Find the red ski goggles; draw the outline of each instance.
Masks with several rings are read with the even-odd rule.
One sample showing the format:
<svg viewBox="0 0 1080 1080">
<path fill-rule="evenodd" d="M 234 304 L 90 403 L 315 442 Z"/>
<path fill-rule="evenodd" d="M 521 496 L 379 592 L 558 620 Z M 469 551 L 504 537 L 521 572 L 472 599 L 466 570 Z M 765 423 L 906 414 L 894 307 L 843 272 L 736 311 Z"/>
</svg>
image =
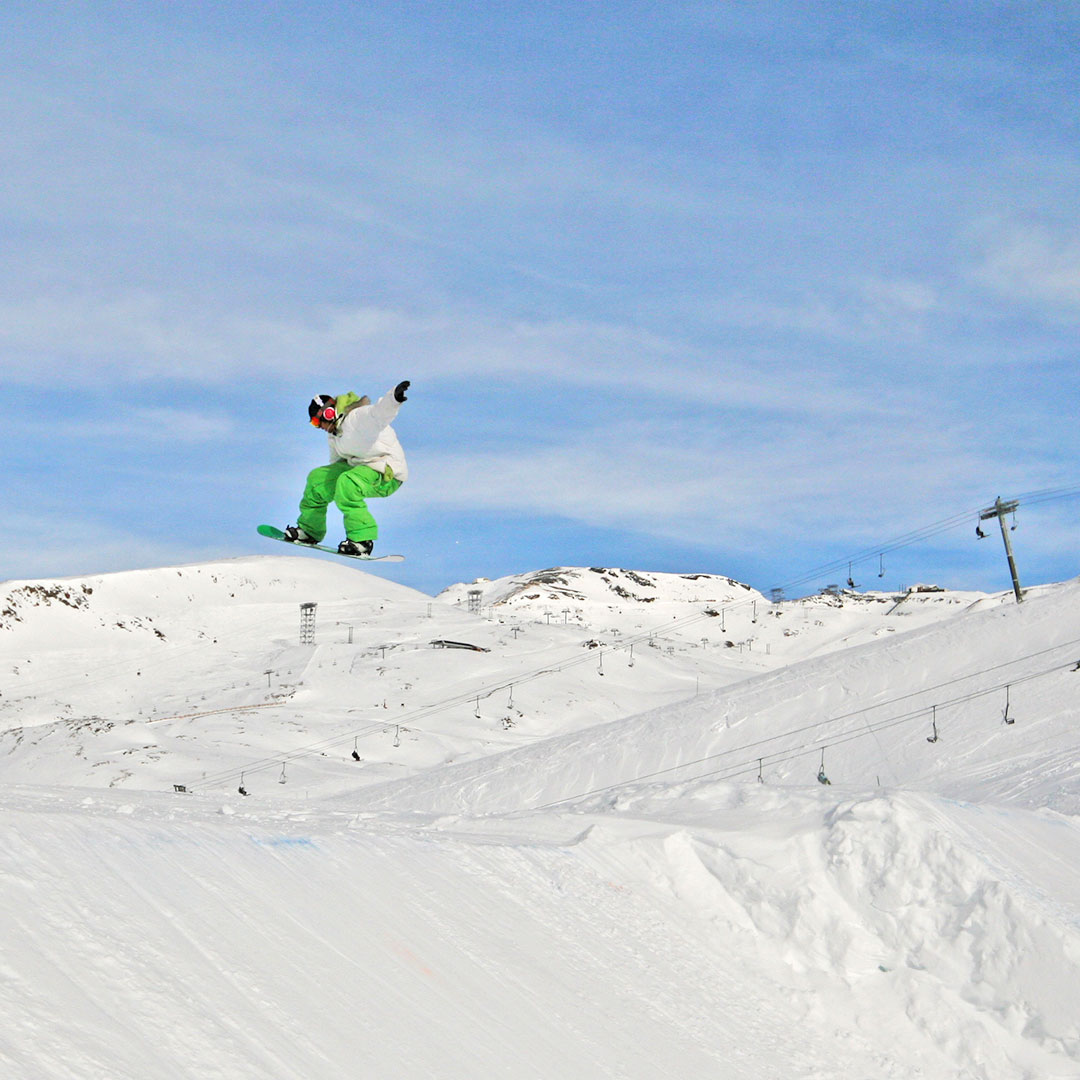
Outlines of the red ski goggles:
<svg viewBox="0 0 1080 1080">
<path fill-rule="evenodd" d="M 311 418 L 311 424 L 318 428 L 323 421 L 332 422 L 337 419 L 338 414 L 333 406 L 326 406 Z"/>
</svg>

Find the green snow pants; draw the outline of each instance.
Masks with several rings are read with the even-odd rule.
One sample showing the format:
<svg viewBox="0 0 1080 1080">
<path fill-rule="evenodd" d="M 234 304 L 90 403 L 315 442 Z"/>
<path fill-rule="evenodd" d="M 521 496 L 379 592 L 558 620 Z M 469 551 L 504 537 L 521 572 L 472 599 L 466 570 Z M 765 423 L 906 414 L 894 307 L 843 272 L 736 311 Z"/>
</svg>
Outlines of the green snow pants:
<svg viewBox="0 0 1080 1080">
<path fill-rule="evenodd" d="M 366 504 L 366 499 L 391 496 L 402 484 L 387 466 L 385 475 L 365 465 L 350 466 L 343 461 L 315 468 L 309 474 L 301 501 L 297 524 L 317 542 L 321 542 L 327 531 L 327 506 L 332 500 L 343 513 L 346 537 L 354 541 L 375 540 L 378 534 L 377 524 Z"/>
</svg>

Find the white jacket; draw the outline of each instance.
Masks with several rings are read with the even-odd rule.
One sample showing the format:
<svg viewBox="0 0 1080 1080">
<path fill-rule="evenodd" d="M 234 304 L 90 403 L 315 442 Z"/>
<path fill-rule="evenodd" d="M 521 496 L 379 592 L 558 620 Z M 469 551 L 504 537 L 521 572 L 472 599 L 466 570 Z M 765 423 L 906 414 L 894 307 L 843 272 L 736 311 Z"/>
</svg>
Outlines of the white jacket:
<svg viewBox="0 0 1080 1080">
<path fill-rule="evenodd" d="M 344 460 L 352 466 L 365 465 L 381 473 L 389 466 L 394 477 L 402 481 L 407 480 L 407 466 L 404 454 L 395 432 L 390 425 L 395 418 L 401 405 L 390 391 L 373 404 L 359 405 L 346 405 L 343 416 L 329 435 L 330 461 L 334 463 Z"/>
</svg>

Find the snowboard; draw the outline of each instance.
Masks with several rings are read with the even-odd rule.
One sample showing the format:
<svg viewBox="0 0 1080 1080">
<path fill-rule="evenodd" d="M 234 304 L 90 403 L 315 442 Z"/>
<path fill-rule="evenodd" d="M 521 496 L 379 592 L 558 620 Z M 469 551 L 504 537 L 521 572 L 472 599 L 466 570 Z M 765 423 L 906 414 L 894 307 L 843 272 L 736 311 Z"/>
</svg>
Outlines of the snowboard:
<svg viewBox="0 0 1080 1080">
<path fill-rule="evenodd" d="M 338 552 L 336 548 L 319 544 L 304 544 L 287 541 L 282 530 L 273 526 L 264 524 L 257 527 L 257 532 L 265 537 L 287 543 L 293 548 L 304 549 L 315 549 L 359 561 L 376 561 L 399 562 L 404 561 L 404 556 L 398 554 L 380 555 L 345 555 Z"/>
</svg>

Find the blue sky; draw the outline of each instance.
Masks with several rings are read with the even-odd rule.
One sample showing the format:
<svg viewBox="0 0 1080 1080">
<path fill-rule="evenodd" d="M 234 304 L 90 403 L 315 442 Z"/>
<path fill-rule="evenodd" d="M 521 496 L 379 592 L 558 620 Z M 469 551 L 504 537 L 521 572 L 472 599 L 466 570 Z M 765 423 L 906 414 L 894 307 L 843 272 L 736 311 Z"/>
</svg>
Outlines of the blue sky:
<svg viewBox="0 0 1080 1080">
<path fill-rule="evenodd" d="M 380 3 L 6 3 L 0 11 L 0 337 L 2 420 L 0 578 L 66 575 L 277 552 L 253 528 L 292 521 L 306 470 L 323 461 L 326 441 L 305 422 L 312 393 L 381 393 L 406 377 L 414 387 L 396 425 L 413 475 L 399 494 L 374 506 L 382 528 L 378 548 L 408 556 L 386 574 L 421 589 L 559 564 L 725 573 L 767 590 L 858 554 L 856 581 L 890 588 L 920 580 L 992 590 L 1009 586 L 1000 540 L 975 541 L 975 512 L 999 495 L 1079 490 L 1080 110 L 1075 99 L 1080 10 L 1074 3 Z M 1013 540 L 1025 585 L 1080 574 L 1080 500 L 1071 496 L 1022 504 Z M 889 554 L 881 580 L 875 547 L 970 510 L 959 525 Z M 845 579 L 847 565 L 799 588 Z"/>
</svg>

